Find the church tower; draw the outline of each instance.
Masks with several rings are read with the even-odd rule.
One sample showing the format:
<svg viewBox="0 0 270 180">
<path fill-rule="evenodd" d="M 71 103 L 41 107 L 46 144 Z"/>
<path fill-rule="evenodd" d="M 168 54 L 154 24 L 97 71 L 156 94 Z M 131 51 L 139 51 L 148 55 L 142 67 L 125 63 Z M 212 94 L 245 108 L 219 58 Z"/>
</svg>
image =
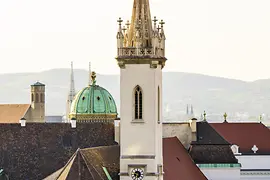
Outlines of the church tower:
<svg viewBox="0 0 270 180">
<path fill-rule="evenodd" d="M 31 106 L 30 117 L 28 120 L 28 122 L 39 122 L 44 123 L 45 121 L 45 85 L 39 82 L 34 83 L 36 84 L 31 85 Z"/>
<path fill-rule="evenodd" d="M 117 34 L 117 61 L 120 68 L 120 96 L 121 104 L 120 147 L 120 180 L 163 180 L 162 132 L 162 70 L 165 65 L 166 60 L 165 55 L 165 43 L 164 22 L 162 19 L 159 23 L 155 16 L 152 22 L 150 11 L 149 0 L 134 0 L 132 17 L 131 22 L 127 21 L 126 26 L 122 26 L 122 18 L 118 19 L 119 27 Z"/>
<path fill-rule="evenodd" d="M 76 94 L 75 93 L 74 75 L 73 68 L 73 62 L 71 62 L 71 66 L 70 79 L 70 87 L 67 99 L 66 108 L 66 120 L 68 123 L 70 119 L 69 118 L 70 110 L 72 102 Z"/>
</svg>

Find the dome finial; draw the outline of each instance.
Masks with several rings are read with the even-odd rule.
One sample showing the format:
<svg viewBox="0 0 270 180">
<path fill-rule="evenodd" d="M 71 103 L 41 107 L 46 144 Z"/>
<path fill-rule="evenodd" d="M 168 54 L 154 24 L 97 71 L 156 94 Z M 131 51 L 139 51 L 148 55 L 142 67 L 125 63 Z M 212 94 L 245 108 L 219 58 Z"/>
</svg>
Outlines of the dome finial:
<svg viewBox="0 0 270 180">
<path fill-rule="evenodd" d="M 92 85 L 95 85 L 96 83 L 96 74 L 93 70 L 91 73 Z"/>
</svg>

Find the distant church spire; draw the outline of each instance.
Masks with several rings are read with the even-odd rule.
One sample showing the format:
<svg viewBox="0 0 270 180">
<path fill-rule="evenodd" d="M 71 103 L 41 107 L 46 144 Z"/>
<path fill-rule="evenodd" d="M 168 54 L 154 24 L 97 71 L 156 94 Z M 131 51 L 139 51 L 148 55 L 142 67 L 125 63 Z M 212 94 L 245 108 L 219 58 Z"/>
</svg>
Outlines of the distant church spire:
<svg viewBox="0 0 270 180">
<path fill-rule="evenodd" d="M 188 116 L 189 112 L 189 105 L 187 104 L 186 113 Z"/>
<path fill-rule="evenodd" d="M 76 94 L 75 89 L 74 75 L 73 68 L 73 62 L 71 62 L 70 80 L 70 87 L 67 99 L 66 110 L 66 120 L 69 121 L 69 115 L 72 102 Z"/>
<path fill-rule="evenodd" d="M 73 66 L 73 62 L 71 62 L 71 66 L 70 79 L 70 90 L 69 94 L 72 96 L 75 96 L 75 90 L 74 75 Z M 73 99 L 72 97 L 71 101 Z"/>
<path fill-rule="evenodd" d="M 194 115 L 193 105 L 191 105 L 191 115 Z"/>
</svg>

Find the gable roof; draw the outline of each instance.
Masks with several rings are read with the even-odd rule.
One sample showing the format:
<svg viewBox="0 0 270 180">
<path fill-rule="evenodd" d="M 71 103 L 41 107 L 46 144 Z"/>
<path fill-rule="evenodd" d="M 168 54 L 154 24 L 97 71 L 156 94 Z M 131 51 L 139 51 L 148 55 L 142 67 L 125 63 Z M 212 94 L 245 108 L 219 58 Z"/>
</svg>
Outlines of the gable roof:
<svg viewBox="0 0 270 180">
<path fill-rule="evenodd" d="M 62 180 L 63 179 L 69 180 L 78 179 L 86 179 L 90 180 L 103 179 L 108 179 L 106 174 L 103 168 L 107 168 L 106 169 L 109 175 L 113 180 L 118 180 L 119 178 L 118 173 L 119 175 L 119 171 L 120 163 L 119 165 L 120 153 L 120 147 L 117 145 L 113 146 L 107 146 L 92 148 L 82 149 L 78 149 L 75 154 L 71 157 L 69 161 L 62 170 L 58 177 L 56 179 Z M 80 177 L 77 176 L 80 174 Z"/>
<path fill-rule="evenodd" d="M 263 153 L 262 154 L 266 153 L 269 154 L 270 152 L 270 130 L 265 126 L 261 123 L 210 123 L 211 126 L 222 136 L 229 142 L 238 146 L 239 146 L 239 152 L 244 153 L 251 153 L 253 154 L 252 148 L 255 144 L 258 148 L 257 154 Z"/>
<path fill-rule="evenodd" d="M 165 172 L 164 176 L 164 180 L 205 180 L 207 179 L 193 161 L 192 159 L 185 148 L 181 143 L 176 137 L 172 137 L 174 138 L 164 138 L 163 141 L 163 152 L 164 172 Z"/>
<path fill-rule="evenodd" d="M 76 128 L 72 129 L 70 124 L 64 123 L 26 123 L 26 127 L 21 127 L 20 124 L 0 124 L 0 135 L 1 139 L 0 148 L 0 167 L 5 169 L 10 179 L 26 179 L 31 180 L 42 179 L 62 168 L 78 148 L 82 148 L 102 146 L 115 145 L 114 136 L 114 123 L 77 123 Z"/>
<path fill-rule="evenodd" d="M 19 123 L 19 120 L 24 117 L 24 116 L 30 107 L 30 104 L 0 104 L 0 123 Z"/>
</svg>

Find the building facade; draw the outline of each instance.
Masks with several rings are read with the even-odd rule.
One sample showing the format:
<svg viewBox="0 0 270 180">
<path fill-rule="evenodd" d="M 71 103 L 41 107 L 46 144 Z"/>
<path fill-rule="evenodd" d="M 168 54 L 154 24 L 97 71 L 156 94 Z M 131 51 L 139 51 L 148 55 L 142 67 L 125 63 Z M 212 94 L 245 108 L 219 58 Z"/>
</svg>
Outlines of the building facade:
<svg viewBox="0 0 270 180">
<path fill-rule="evenodd" d="M 160 22 L 160 27 L 156 25 L 158 21 L 155 16 L 152 23 L 149 4 L 149 0 L 134 0 L 131 24 L 128 20 L 125 27 L 121 25 L 123 21 L 119 17 L 119 29 L 117 35 L 117 61 L 120 68 L 120 99 L 121 105 L 120 112 L 121 116 L 120 135 L 120 180 L 140 179 L 151 180 L 163 180 L 163 166 L 162 143 L 162 69 L 165 65 L 166 60 L 165 55 L 165 36 L 163 27 L 164 23 L 162 19 Z"/>
</svg>

